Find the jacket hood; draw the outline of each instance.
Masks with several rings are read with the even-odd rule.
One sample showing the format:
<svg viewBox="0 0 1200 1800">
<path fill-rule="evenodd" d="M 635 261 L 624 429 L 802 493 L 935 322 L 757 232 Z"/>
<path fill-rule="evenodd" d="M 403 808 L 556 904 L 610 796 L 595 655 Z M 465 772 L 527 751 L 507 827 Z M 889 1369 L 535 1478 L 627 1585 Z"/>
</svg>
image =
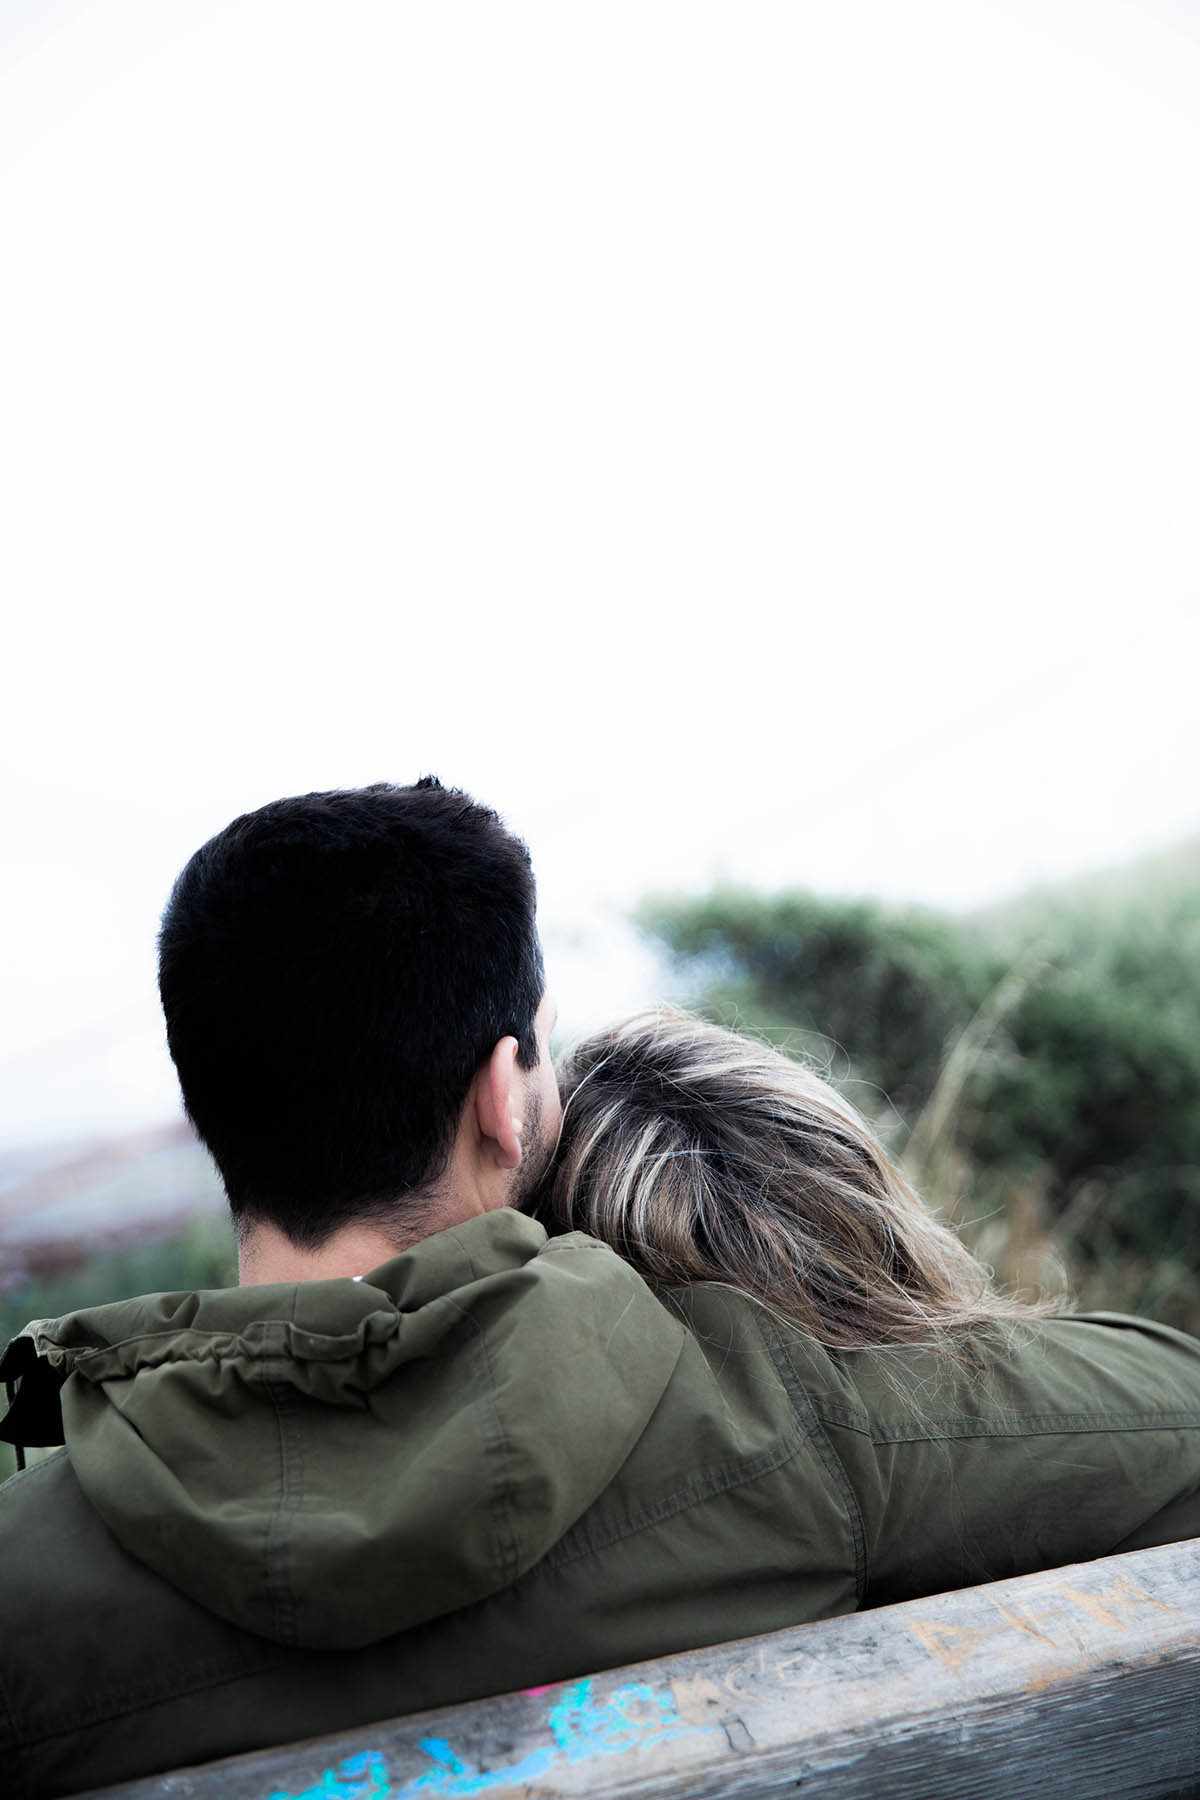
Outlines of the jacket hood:
<svg viewBox="0 0 1200 1800">
<path fill-rule="evenodd" d="M 0 1435 L 18 1443 L 66 1442 L 82 1490 L 126 1550 L 194 1600 L 238 1626 L 284 1644 L 326 1648 L 361 1646 L 488 1597 L 509 1585 L 541 1558 L 611 1482 L 659 1403 L 680 1354 L 684 1330 L 621 1259 L 581 1233 L 549 1240 L 540 1224 L 506 1209 L 440 1233 L 361 1278 L 151 1296 L 32 1323 L 7 1348 L 0 1375 L 20 1384 Z"/>
</svg>

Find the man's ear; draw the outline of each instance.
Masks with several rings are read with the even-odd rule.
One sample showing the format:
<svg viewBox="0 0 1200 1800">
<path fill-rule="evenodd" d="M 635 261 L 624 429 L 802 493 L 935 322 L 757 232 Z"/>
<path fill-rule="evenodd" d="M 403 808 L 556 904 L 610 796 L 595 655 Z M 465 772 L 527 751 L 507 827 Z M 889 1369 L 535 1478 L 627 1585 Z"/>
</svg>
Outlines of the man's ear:
<svg viewBox="0 0 1200 1800">
<path fill-rule="evenodd" d="M 516 1075 L 517 1038 L 509 1036 L 499 1040 L 487 1061 L 478 1072 L 475 1084 L 475 1107 L 477 1121 L 482 1137 L 495 1143 L 499 1166 L 508 1169 L 517 1169 L 522 1159 L 521 1145 L 523 1094 Z"/>
</svg>

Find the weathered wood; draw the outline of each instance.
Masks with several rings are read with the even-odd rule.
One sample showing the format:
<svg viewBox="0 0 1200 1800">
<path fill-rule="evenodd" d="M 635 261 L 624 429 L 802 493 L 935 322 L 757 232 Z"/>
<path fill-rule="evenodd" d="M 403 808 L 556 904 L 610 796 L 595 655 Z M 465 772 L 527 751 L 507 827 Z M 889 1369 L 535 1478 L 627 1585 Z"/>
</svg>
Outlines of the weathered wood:
<svg viewBox="0 0 1200 1800">
<path fill-rule="evenodd" d="M 114 1800 L 423 1800 L 581 1800 L 794 1800 L 797 1792 L 832 1800 L 1000 1800 L 1037 1792 L 1041 1800 L 1200 1798 L 1200 1543 L 1199 1539 L 953 1593 L 658 1660 L 550 1687 L 447 1708 L 104 1790 Z"/>
</svg>

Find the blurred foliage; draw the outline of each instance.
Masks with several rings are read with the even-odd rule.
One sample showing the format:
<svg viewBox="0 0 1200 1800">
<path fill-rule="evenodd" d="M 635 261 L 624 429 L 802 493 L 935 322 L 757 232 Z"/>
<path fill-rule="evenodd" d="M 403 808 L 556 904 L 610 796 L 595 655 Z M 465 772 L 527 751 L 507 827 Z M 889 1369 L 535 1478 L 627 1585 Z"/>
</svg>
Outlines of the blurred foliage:
<svg viewBox="0 0 1200 1800">
<path fill-rule="evenodd" d="M 725 1023 L 760 1032 L 819 1061 L 876 1126 L 928 1197 L 953 1217 L 1001 1278 L 1021 1287 L 1054 1286 L 1057 1265 L 1084 1305 L 1143 1311 L 1200 1334 L 1200 844 L 1130 869 L 966 918 L 792 892 L 773 897 L 721 888 L 704 898 L 650 901 L 641 911 L 642 927 L 673 960 L 700 1009 Z"/>
<path fill-rule="evenodd" d="M 158 1242 L 102 1255 L 57 1274 L 12 1286 L 0 1294 L 0 1348 L 30 1320 L 57 1317 L 74 1311 L 146 1293 L 186 1291 L 232 1285 L 236 1280 L 236 1250 L 231 1227 L 226 1222 L 204 1217 L 183 1232 Z M 15 1460 L 10 1446 L 0 1443 L 0 1481 L 15 1471 Z M 33 1450 L 30 1460 L 42 1453 Z"/>
</svg>

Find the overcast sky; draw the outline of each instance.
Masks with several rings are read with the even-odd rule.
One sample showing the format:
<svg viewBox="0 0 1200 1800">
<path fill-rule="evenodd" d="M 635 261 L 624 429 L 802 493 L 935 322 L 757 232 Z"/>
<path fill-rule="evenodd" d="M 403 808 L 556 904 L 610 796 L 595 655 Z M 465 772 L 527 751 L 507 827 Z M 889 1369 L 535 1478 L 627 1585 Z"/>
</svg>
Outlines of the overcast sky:
<svg viewBox="0 0 1200 1800">
<path fill-rule="evenodd" d="M 159 1118 L 174 1104 L 153 998 L 153 931 L 176 868 L 227 819 L 280 793 L 436 772 L 498 806 L 534 850 L 553 973 L 567 1029 L 651 995 L 657 978 L 614 923 L 646 889 L 796 883 L 962 907 L 1168 841 L 1198 829 L 1196 669 L 1200 586 L 1200 10 L 1189 0 L 632 0 L 488 0 L 10 0 L 0 11 L 0 470 L 7 846 L 1 931 L 0 1143 Z"/>
</svg>

